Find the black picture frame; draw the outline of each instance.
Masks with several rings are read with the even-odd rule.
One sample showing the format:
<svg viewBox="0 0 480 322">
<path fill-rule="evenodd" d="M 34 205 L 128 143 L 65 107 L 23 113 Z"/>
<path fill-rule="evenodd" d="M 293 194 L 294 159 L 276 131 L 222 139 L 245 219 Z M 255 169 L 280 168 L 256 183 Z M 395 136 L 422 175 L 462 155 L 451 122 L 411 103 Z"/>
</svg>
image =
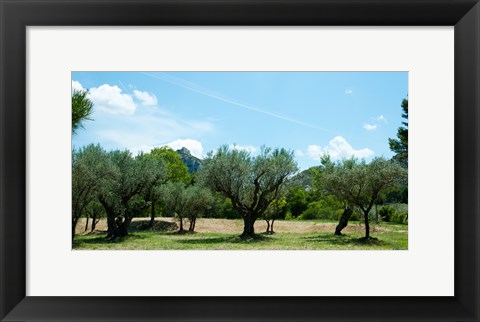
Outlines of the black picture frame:
<svg viewBox="0 0 480 322">
<path fill-rule="evenodd" d="M 0 226 L 1 230 L 0 275 L 0 317 L 1 321 L 182 321 L 381 321 L 479 321 L 479 164 L 480 18 L 480 6 L 478 1 L 466 0 L 264 0 L 138 0 L 72 0 L 0 0 L 1 39 L 0 94 L 0 157 Z M 455 295 L 451 297 L 30 297 L 26 296 L 26 73 L 26 26 L 69 26 L 167 25 L 274 25 L 423 26 L 455 26 L 455 159 Z"/>
</svg>

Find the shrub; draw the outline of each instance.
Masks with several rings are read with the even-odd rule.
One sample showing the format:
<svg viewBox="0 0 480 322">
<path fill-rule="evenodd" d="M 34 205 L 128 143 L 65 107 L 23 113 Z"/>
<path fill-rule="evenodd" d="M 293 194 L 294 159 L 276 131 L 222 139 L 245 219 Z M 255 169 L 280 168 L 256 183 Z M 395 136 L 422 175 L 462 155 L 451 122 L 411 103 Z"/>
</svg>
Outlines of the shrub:
<svg viewBox="0 0 480 322">
<path fill-rule="evenodd" d="M 407 209 L 405 204 L 396 204 L 395 205 L 383 206 L 379 211 L 379 213 L 383 221 L 387 222 L 402 223 L 400 224 L 408 223 L 408 211 L 402 211 L 399 209 Z"/>
<path fill-rule="evenodd" d="M 293 220 L 294 218 L 291 212 L 289 211 L 288 210 L 285 216 L 285 220 Z"/>
<path fill-rule="evenodd" d="M 397 212 L 396 209 L 390 206 L 384 206 L 379 210 L 379 214 L 382 220 L 386 222 L 390 222 Z"/>
<path fill-rule="evenodd" d="M 392 216 L 391 221 L 393 222 L 400 223 L 405 224 L 403 223 L 408 223 L 408 213 L 406 212 L 397 212 Z"/>
<path fill-rule="evenodd" d="M 331 200 L 327 198 L 317 201 L 309 203 L 307 209 L 300 215 L 299 219 L 321 219 L 338 220 L 343 212 L 339 205 Z"/>
</svg>

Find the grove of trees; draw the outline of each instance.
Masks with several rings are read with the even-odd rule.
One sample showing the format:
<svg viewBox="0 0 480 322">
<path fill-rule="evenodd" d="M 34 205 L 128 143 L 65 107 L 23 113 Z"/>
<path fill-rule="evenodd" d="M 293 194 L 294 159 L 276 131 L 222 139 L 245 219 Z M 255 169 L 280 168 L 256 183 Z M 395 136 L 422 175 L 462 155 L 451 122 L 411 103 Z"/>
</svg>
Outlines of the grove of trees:
<svg viewBox="0 0 480 322">
<path fill-rule="evenodd" d="M 157 215 L 174 217 L 178 224 L 178 233 L 194 233 L 198 217 L 223 218 L 242 218 L 243 230 L 240 236 L 247 239 L 255 237 L 255 222 L 261 218 L 267 223 L 266 234 L 273 234 L 275 221 L 281 219 L 301 220 L 324 219 L 339 221 L 334 234 L 340 235 L 351 219 L 363 222 L 366 240 L 370 238 L 370 228 L 373 219 L 376 223 L 391 221 L 405 223 L 408 219 L 408 212 L 399 212 L 395 205 L 406 205 L 408 201 L 407 172 L 408 163 L 408 100 L 402 100 L 403 121 L 395 139 L 389 139 L 389 145 L 395 156 L 389 160 L 378 156 L 369 162 L 352 158 L 333 161 L 327 154 L 323 156 L 319 165 L 299 173 L 293 152 L 282 148 L 263 147 L 257 155 L 225 145 L 211 152 L 202 161 L 200 171 L 191 174 L 177 152 L 167 147 L 154 148 L 148 153 L 141 153 L 135 156 L 128 150 L 107 151 L 99 145 L 89 145 L 72 151 L 72 240 L 80 218 L 86 218 L 85 232 L 90 221 L 92 232 L 100 219 L 106 218 L 107 228 L 106 237 L 113 240 L 127 236 L 132 220 L 136 217 L 150 217 L 148 227 L 154 227 Z M 74 91 L 72 95 L 72 132 L 74 133 L 91 114 L 93 105 L 87 98 L 87 92 Z"/>
<path fill-rule="evenodd" d="M 356 207 L 363 213 L 365 226 L 365 238 L 370 238 L 370 229 L 369 216 L 370 212 L 377 201 L 380 194 L 388 188 L 400 183 L 401 180 L 407 177 L 407 171 L 397 162 L 378 157 L 367 164 L 364 160 L 360 161 L 354 158 L 341 160 L 333 163 L 328 155 L 322 158 L 322 169 L 318 175 L 318 179 L 327 193 L 332 195 L 345 204 L 346 211 L 344 212 L 344 216 L 351 216 L 352 212 L 349 208 Z M 338 234 L 349 219 L 342 216 L 341 225 L 336 232 Z"/>
</svg>

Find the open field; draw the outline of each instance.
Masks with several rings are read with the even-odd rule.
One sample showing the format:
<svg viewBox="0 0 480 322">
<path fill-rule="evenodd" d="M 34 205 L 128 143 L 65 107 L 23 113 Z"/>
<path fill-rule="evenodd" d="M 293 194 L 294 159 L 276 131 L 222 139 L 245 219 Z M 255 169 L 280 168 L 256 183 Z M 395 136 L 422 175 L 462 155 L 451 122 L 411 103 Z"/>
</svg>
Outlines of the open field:
<svg viewBox="0 0 480 322">
<path fill-rule="evenodd" d="M 274 226 L 275 234 L 271 235 L 264 234 L 266 223 L 262 220 L 258 220 L 255 224 L 255 230 L 258 237 L 252 240 L 242 240 L 239 236 L 243 229 L 243 220 L 237 220 L 201 218 L 197 220 L 195 233 L 180 234 L 176 232 L 178 228 L 173 218 L 163 218 L 157 219 L 154 229 L 142 230 L 143 226 L 149 221 L 145 218 L 135 218 L 131 225 L 131 230 L 128 236 L 121 240 L 112 242 L 105 239 L 106 231 L 106 222 L 103 220 L 98 223 L 94 233 L 84 233 L 85 221 L 81 220 L 78 224 L 73 248 L 78 250 L 87 249 L 110 250 L 395 250 L 408 249 L 408 225 L 385 223 L 379 225 L 371 225 L 371 236 L 377 239 L 363 241 L 364 227 L 360 222 L 351 222 L 348 227 L 343 230 L 344 236 L 337 236 L 333 234 L 336 222 L 314 220 L 304 221 L 276 221 Z"/>
</svg>

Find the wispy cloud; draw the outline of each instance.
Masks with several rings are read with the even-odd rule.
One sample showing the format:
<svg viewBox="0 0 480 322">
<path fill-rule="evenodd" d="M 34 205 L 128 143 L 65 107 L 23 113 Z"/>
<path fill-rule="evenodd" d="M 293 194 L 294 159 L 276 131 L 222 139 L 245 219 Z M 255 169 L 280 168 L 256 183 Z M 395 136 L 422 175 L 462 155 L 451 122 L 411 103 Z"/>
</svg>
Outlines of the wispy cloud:
<svg viewBox="0 0 480 322">
<path fill-rule="evenodd" d="M 158 102 L 157 98 L 154 94 L 146 92 L 147 91 L 140 91 L 135 89 L 133 92 L 135 98 L 140 101 L 143 106 L 157 106 Z"/>
<path fill-rule="evenodd" d="M 371 131 L 377 129 L 378 125 L 376 124 L 372 124 L 364 123 L 363 128 L 369 131 Z"/>
<path fill-rule="evenodd" d="M 366 123 L 366 121 L 363 125 L 363 128 L 369 131 L 372 131 L 376 129 L 382 125 L 380 124 L 387 124 L 387 119 L 383 116 L 385 115 L 378 115 L 380 116 L 370 118 L 375 122 L 371 123 Z"/>
<path fill-rule="evenodd" d="M 296 157 L 304 157 L 305 155 L 300 149 L 296 149 L 294 153 Z"/>
<path fill-rule="evenodd" d="M 353 94 L 353 90 L 351 89 L 345 89 L 344 93 L 345 91 L 345 94 L 349 95 Z"/>
<path fill-rule="evenodd" d="M 323 147 L 314 144 L 307 146 L 307 155 L 311 158 L 315 160 L 319 160 L 324 154 L 328 154 L 333 159 L 338 159 L 354 157 L 362 158 L 366 158 L 371 156 L 375 153 L 373 151 L 367 148 L 359 149 L 354 149 L 342 136 L 337 136 L 329 142 L 327 146 Z"/>
<path fill-rule="evenodd" d="M 289 122 L 304 126 L 315 129 L 321 130 L 330 133 L 330 131 L 308 123 L 286 116 L 270 112 L 252 105 L 243 103 L 235 99 L 230 98 L 194 83 L 188 81 L 165 73 L 143 73 L 143 74 L 172 84 L 208 97 L 233 105 L 258 113 L 266 115 Z"/>
<path fill-rule="evenodd" d="M 382 122 L 386 124 L 387 124 L 387 120 L 383 115 L 379 115 L 381 116 L 376 117 L 376 119 L 378 122 Z"/>
<path fill-rule="evenodd" d="M 250 153 L 255 153 L 257 150 L 257 148 L 251 145 L 242 145 L 232 144 L 228 147 L 231 149 L 236 150 L 242 150 L 246 151 Z"/>
</svg>

